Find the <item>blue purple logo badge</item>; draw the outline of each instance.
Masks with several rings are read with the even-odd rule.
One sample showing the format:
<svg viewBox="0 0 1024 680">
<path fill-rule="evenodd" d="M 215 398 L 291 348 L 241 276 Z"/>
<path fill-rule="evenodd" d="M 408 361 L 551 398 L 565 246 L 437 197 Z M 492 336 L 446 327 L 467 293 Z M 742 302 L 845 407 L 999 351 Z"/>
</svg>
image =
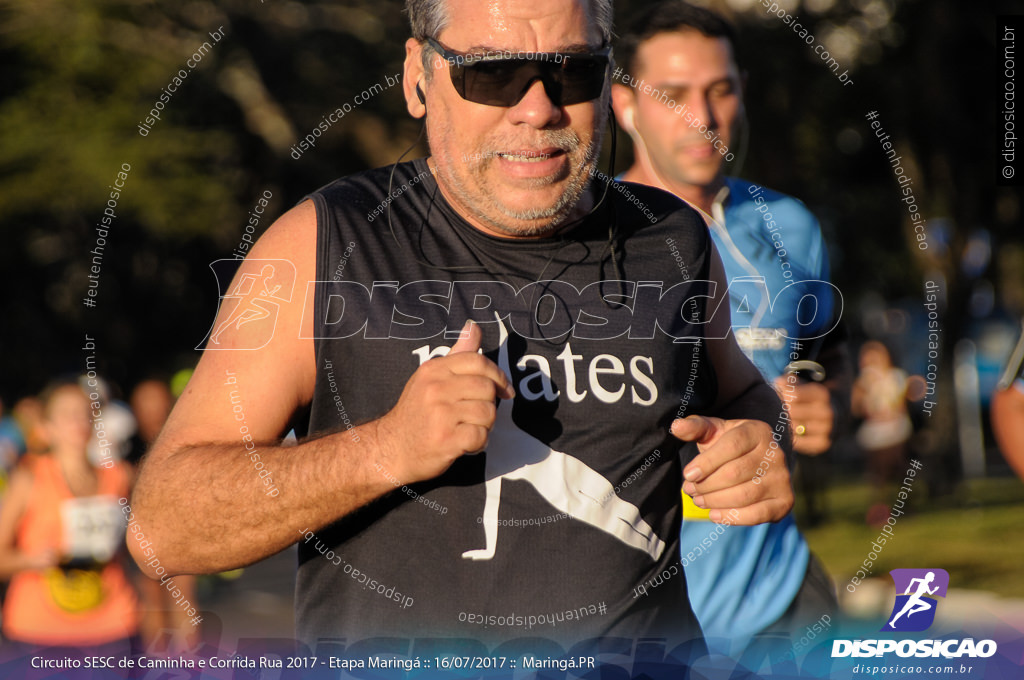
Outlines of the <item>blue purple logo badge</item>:
<svg viewBox="0 0 1024 680">
<path fill-rule="evenodd" d="M 934 620 L 938 602 L 937 598 L 946 596 L 949 582 L 949 575 L 945 570 L 936 568 L 926 569 L 895 569 L 890 572 L 896 588 L 896 599 L 889 621 L 880 631 L 920 632 L 925 630 L 931 626 Z"/>
</svg>

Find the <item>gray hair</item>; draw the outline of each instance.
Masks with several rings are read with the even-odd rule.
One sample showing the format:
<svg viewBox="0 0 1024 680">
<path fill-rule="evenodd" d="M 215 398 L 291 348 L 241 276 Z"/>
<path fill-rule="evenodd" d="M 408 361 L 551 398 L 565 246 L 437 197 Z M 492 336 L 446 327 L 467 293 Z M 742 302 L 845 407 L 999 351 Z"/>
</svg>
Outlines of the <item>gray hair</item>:
<svg viewBox="0 0 1024 680">
<path fill-rule="evenodd" d="M 424 41 L 429 38 L 436 38 L 448 23 L 448 14 L 445 0 L 406 0 L 405 10 L 409 17 L 413 39 Z"/>
<path fill-rule="evenodd" d="M 446 0 L 406 0 L 405 10 L 409 17 L 413 39 L 423 42 L 428 38 L 436 38 L 448 24 L 449 18 Z M 601 34 L 603 44 L 610 44 L 612 39 L 613 13 L 613 0 L 588 0 L 592 16 Z M 429 79 L 431 73 L 430 62 L 431 48 L 426 43 L 422 52 L 423 65 Z"/>
</svg>

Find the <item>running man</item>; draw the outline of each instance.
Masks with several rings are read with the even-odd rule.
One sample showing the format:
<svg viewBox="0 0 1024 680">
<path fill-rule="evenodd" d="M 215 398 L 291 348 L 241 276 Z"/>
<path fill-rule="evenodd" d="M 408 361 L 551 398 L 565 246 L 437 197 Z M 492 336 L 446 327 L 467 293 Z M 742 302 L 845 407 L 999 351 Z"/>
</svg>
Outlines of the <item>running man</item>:
<svg viewBox="0 0 1024 680">
<path fill-rule="evenodd" d="M 799 201 L 725 173 L 726 162 L 738 154 L 745 114 L 743 97 L 744 75 L 736 60 L 734 28 L 711 11 L 674 0 L 656 5 L 636 18 L 615 51 L 624 77 L 611 88 L 616 117 L 633 141 L 635 161 L 622 178 L 670 191 L 703 212 L 730 283 L 730 305 L 737 342 L 767 380 L 772 380 L 787 401 L 801 467 L 812 465 L 831 445 L 836 408 L 848 392 L 849 372 L 846 347 L 834 330 L 832 289 L 829 282 L 829 261 L 817 220 Z M 717 538 L 716 546 L 686 566 L 691 601 L 712 650 L 738 655 L 752 637 L 762 632 L 793 632 L 838 609 L 833 587 L 821 564 L 812 555 L 791 513 L 778 523 L 728 528 L 720 538 L 705 493 L 686 481 L 681 545 L 683 555 Z M 796 318 L 804 296 L 814 296 L 817 307 L 814 319 Z M 827 382 L 802 381 L 792 374 L 808 366 Z"/>
<path fill-rule="evenodd" d="M 131 504 L 155 555 L 171 573 L 208 573 L 245 566 L 300 542 L 296 598 L 297 635 L 304 641 L 420 636 L 494 640 L 535 636 L 577 641 L 597 636 L 701 638 L 678 567 L 683 476 L 703 494 L 712 515 L 748 524 L 780 520 L 793 505 L 785 454 L 774 438 L 781 401 L 737 347 L 718 308 L 726 290 L 721 264 L 699 216 L 676 197 L 644 186 L 630 188 L 654 219 L 592 177 L 609 113 L 611 0 L 410 0 L 403 87 L 409 114 L 424 119 L 431 156 L 342 178 L 315 192 L 275 222 L 254 246 L 235 279 L 258 270 L 265 259 L 293 262 L 300 294 L 281 304 L 272 340 L 253 352 L 206 351 L 142 469 Z M 264 321 L 224 327 L 219 348 L 252 347 Z M 675 419 L 688 367 L 700 366 L 692 416 Z M 405 183 L 411 187 L 371 224 L 366 213 Z M 696 283 L 685 283 L 665 241 L 672 238 Z M 643 597 L 633 597 L 634 586 L 667 572 L 673 576 Z M 696 299 L 704 324 L 681 318 L 679 309 Z M 281 436 L 295 423 L 310 436 L 284 447 Z M 281 493 L 268 499 L 258 475 L 268 469 Z M 346 279 L 332 283 L 330 272 L 347 250 Z M 525 522 L 558 515 L 558 509 L 585 521 Z M 655 451 L 668 452 L 638 475 L 638 467 Z M 530 630 L 529 619 L 541 616 L 558 624 Z M 685 469 L 677 452 L 695 446 Z M 148 570 L 139 545 L 130 545 L 136 559 Z"/>
</svg>

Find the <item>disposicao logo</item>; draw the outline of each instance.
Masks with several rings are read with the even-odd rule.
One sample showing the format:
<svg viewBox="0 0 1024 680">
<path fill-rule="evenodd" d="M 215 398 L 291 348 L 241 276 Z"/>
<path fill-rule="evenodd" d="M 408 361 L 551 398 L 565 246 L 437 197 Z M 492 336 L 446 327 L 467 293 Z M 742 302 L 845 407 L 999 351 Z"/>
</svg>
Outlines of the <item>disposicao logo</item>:
<svg viewBox="0 0 1024 680">
<path fill-rule="evenodd" d="M 945 570 L 936 568 L 919 569 L 897 569 L 890 571 L 896 590 L 896 598 L 892 611 L 880 632 L 918 632 L 926 630 L 933 625 L 939 599 L 946 597 L 949 583 L 949 575 Z M 997 644 L 992 640 L 981 640 L 976 642 L 971 638 L 959 639 L 936 639 L 906 640 L 884 639 L 852 640 L 834 640 L 831 657 L 879 657 L 892 652 L 901 657 L 991 657 L 997 650 Z"/>
<path fill-rule="evenodd" d="M 895 569 L 889 572 L 896 586 L 896 600 L 888 622 L 879 630 L 884 631 L 918 632 L 928 629 L 934 621 L 938 602 L 937 597 L 946 598 L 950 575 L 943 569 L 931 568 L 929 569 Z"/>
</svg>

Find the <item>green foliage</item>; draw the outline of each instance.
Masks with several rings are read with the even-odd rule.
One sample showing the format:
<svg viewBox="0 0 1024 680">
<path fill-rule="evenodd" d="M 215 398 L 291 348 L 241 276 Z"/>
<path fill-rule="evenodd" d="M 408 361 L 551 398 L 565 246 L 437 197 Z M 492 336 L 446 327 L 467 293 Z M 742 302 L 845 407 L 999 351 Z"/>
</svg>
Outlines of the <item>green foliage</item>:
<svg viewBox="0 0 1024 680">
<path fill-rule="evenodd" d="M 959 496 L 928 500 L 924 488 L 916 486 L 908 501 L 909 513 L 898 519 L 891 538 L 874 564 L 872 577 L 886 579 L 889 569 L 909 567 L 940 566 L 950 572 L 952 588 L 991 591 L 1005 597 L 1024 598 L 1024 579 L 1020 579 L 1020 547 L 1024 542 L 1024 528 L 1020 521 L 1024 504 L 1024 485 L 1016 478 L 973 480 L 964 486 Z M 876 491 L 864 484 L 845 484 L 829 490 L 830 521 L 818 527 L 803 530 L 810 547 L 822 560 L 841 591 L 865 560 L 880 531 L 865 524 L 865 514 Z"/>
<path fill-rule="evenodd" d="M 0 103 L 0 129 L 5 130 L 6 141 L 0 157 L 0 222 L 29 215 L 58 231 L 80 221 L 92 221 L 105 205 L 117 170 L 126 162 L 133 170 L 118 203 L 118 215 L 153 233 L 202 233 L 233 218 L 231 177 L 221 167 L 237 142 L 221 130 L 190 125 L 186 115 L 192 94 L 209 87 L 207 73 L 217 68 L 217 45 L 165 107 L 164 118 L 149 137 L 141 137 L 137 127 L 164 87 L 206 35 L 184 26 L 173 26 L 153 9 L 125 2 L 31 2 L 14 0 L 4 3 L 6 48 L 15 53 L 20 80 Z"/>
</svg>

